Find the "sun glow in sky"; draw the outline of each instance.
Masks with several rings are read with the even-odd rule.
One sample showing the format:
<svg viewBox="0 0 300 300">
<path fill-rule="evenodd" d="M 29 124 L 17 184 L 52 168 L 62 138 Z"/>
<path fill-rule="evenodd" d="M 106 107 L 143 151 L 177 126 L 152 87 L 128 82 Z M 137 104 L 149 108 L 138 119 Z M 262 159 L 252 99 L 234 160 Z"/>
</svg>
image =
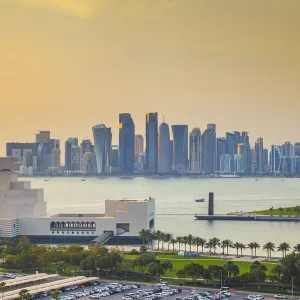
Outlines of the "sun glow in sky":
<svg viewBox="0 0 300 300">
<path fill-rule="evenodd" d="M 5 154 L 5 142 L 10 141 L 31 141 L 38 130 L 51 130 L 52 136 L 63 140 L 70 136 L 92 137 L 91 127 L 100 122 L 112 127 L 114 142 L 118 141 L 118 112 L 131 112 L 135 121 L 137 133 L 145 133 L 145 112 L 158 111 L 162 121 L 162 113 L 168 124 L 188 124 L 190 128 L 198 126 L 203 131 L 207 123 L 216 122 L 218 136 L 222 136 L 226 131 L 239 130 L 249 130 L 252 141 L 263 135 L 266 145 L 282 143 L 286 140 L 300 141 L 300 1 L 296 0 L 150 0 L 0 0 L 0 98 L 1 104 L 0 133 L 0 155 Z"/>
</svg>

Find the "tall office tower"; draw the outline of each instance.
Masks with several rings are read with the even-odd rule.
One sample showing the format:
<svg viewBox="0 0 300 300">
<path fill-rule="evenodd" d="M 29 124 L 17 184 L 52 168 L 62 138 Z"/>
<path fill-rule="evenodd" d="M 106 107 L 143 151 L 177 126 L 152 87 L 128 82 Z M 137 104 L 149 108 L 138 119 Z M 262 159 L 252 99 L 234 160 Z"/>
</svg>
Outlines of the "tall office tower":
<svg viewBox="0 0 300 300">
<path fill-rule="evenodd" d="M 81 149 L 82 155 L 87 152 L 89 153 L 93 152 L 93 145 L 91 141 L 89 140 L 91 139 L 83 139 L 80 146 L 81 146 Z"/>
<path fill-rule="evenodd" d="M 158 165 L 158 113 L 156 112 L 154 113 L 146 113 L 146 168 L 148 172 L 153 173 L 157 173 Z"/>
<path fill-rule="evenodd" d="M 133 173 L 134 167 L 134 153 L 135 131 L 135 126 L 132 118 L 130 113 L 120 113 L 119 116 L 119 173 L 124 174 L 128 174 Z"/>
<path fill-rule="evenodd" d="M 113 173 L 117 173 L 118 172 L 119 162 L 119 147 L 116 145 L 112 145 L 111 158 L 111 165 Z"/>
<path fill-rule="evenodd" d="M 86 152 L 82 154 L 82 158 L 81 167 L 82 173 L 86 175 L 91 174 L 97 174 L 97 169 L 96 154 L 91 152 Z"/>
<path fill-rule="evenodd" d="M 224 154 L 226 155 L 221 155 L 220 162 L 220 169 L 221 167 L 220 173 L 231 173 L 231 164 L 232 156 L 228 154 Z"/>
<path fill-rule="evenodd" d="M 282 155 L 287 157 L 291 157 L 295 156 L 294 151 L 294 147 L 291 143 L 291 142 L 288 141 L 284 143 L 281 147 L 281 151 Z"/>
<path fill-rule="evenodd" d="M 238 132 L 234 133 L 227 132 L 226 134 L 227 144 L 227 154 L 231 155 L 232 159 L 237 153 L 237 146 L 239 138 L 239 135 L 236 133 Z M 231 161 L 231 172 L 235 172 L 235 163 L 233 158 Z"/>
<path fill-rule="evenodd" d="M 257 170 L 259 173 L 263 173 L 264 171 L 264 163 L 263 156 L 264 158 L 263 149 L 264 151 L 263 144 L 263 137 L 262 139 L 261 137 L 257 139 L 255 145 L 255 156 L 257 164 Z"/>
<path fill-rule="evenodd" d="M 135 156 L 139 156 L 140 154 L 144 152 L 144 140 L 143 135 L 139 134 L 136 134 L 135 137 Z"/>
<path fill-rule="evenodd" d="M 158 173 L 161 174 L 165 174 L 170 173 L 170 135 L 169 128 L 168 124 L 164 123 L 161 123 L 159 127 L 158 148 Z"/>
<path fill-rule="evenodd" d="M 207 124 L 207 129 L 203 132 L 201 140 L 202 146 L 202 151 L 201 155 L 202 159 L 202 171 L 207 174 L 213 174 L 216 170 L 216 125 L 214 124 Z"/>
<path fill-rule="evenodd" d="M 245 150 L 244 149 L 244 145 L 243 143 L 239 143 L 237 146 L 237 155 L 235 155 L 235 162 L 236 172 L 240 173 L 244 173 L 244 161 L 243 163 L 244 158 L 244 154 Z"/>
<path fill-rule="evenodd" d="M 71 149 L 71 170 L 79 172 L 81 169 L 81 150 L 80 146 L 77 146 L 73 145 Z"/>
<path fill-rule="evenodd" d="M 68 138 L 65 143 L 65 166 L 66 170 L 72 170 L 72 164 L 71 166 L 72 158 L 72 146 L 78 146 L 78 138 Z"/>
<path fill-rule="evenodd" d="M 241 137 L 241 143 L 243 143 L 243 172 L 246 174 L 250 174 L 252 169 L 252 160 L 251 149 L 249 140 L 249 136 L 247 132 L 242 132 Z"/>
<path fill-rule="evenodd" d="M 269 153 L 268 149 L 263 149 L 263 164 L 264 172 L 268 172 L 270 170 L 268 169 L 269 163 Z"/>
<path fill-rule="evenodd" d="M 59 168 L 61 166 L 60 161 L 60 149 L 56 148 L 54 150 L 53 148 L 52 155 L 52 159 L 51 166 L 54 168 Z"/>
<path fill-rule="evenodd" d="M 281 172 L 282 164 L 282 157 L 280 147 L 275 145 L 272 145 L 271 147 L 270 160 L 270 164 L 271 172 L 274 173 L 279 173 Z"/>
<path fill-rule="evenodd" d="M 112 139 L 111 128 L 107 128 L 104 124 L 100 124 L 93 127 L 94 147 L 96 155 L 97 171 L 98 174 L 101 174 L 110 173 L 111 159 L 111 141 Z"/>
<path fill-rule="evenodd" d="M 172 169 L 173 163 L 173 140 L 170 140 L 170 149 L 169 147 L 170 151 L 170 155 L 169 156 L 170 160 L 169 164 L 171 170 Z"/>
<path fill-rule="evenodd" d="M 296 142 L 295 144 L 294 142 L 294 156 L 299 157 L 300 157 L 300 142 Z"/>
<path fill-rule="evenodd" d="M 50 139 L 50 131 L 39 131 L 36 135 L 36 143 L 47 143 Z"/>
<path fill-rule="evenodd" d="M 190 171 L 195 172 L 201 172 L 201 132 L 199 128 L 194 128 L 190 134 L 189 149 L 190 154 L 189 157 Z"/>
<path fill-rule="evenodd" d="M 217 139 L 217 149 L 216 166 L 216 171 L 220 172 L 221 171 L 221 167 L 220 162 L 221 160 L 221 156 L 226 154 L 227 152 L 227 141 L 225 137 L 220 137 L 218 138 Z"/>
<path fill-rule="evenodd" d="M 173 143 L 173 159 L 172 170 L 177 172 L 182 173 L 186 172 L 188 169 L 188 125 L 172 125 Z"/>
</svg>

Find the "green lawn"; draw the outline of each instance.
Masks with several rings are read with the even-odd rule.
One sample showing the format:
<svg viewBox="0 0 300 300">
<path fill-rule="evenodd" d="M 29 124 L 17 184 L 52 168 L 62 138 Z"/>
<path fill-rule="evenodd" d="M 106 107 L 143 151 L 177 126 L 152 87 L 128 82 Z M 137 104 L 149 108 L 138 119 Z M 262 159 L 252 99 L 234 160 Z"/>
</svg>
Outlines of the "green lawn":
<svg viewBox="0 0 300 300">
<path fill-rule="evenodd" d="M 273 215 L 283 215 L 288 216 L 290 214 L 292 216 L 296 216 L 298 214 L 293 210 L 296 208 L 294 207 L 284 207 L 281 213 L 279 210 L 279 208 L 274 208 L 274 210 L 272 212 Z M 268 209 L 266 210 L 256 211 L 251 212 L 252 214 L 267 215 L 271 215 L 271 211 Z M 290 208 L 290 212 L 288 211 Z M 299 216 L 300 214 L 300 213 L 298 213 Z"/>
<path fill-rule="evenodd" d="M 173 265 L 173 271 L 167 271 L 166 276 L 172 277 L 176 277 L 176 273 L 180 270 L 183 269 L 186 264 L 193 263 L 197 263 L 201 264 L 205 268 L 211 265 L 223 266 L 227 261 L 235 259 L 226 259 L 226 260 L 215 257 L 201 257 L 197 258 L 193 257 L 182 257 L 177 255 L 165 254 L 159 254 L 157 259 L 164 260 L 169 260 Z M 241 274 L 245 273 L 250 271 L 250 267 L 253 262 L 243 261 L 234 261 L 235 264 L 238 265 Z M 268 269 L 267 273 L 268 275 L 276 264 L 277 263 L 263 262 L 261 263 L 266 265 Z M 140 255 L 133 255 L 125 254 L 124 257 L 126 259 L 135 259 Z"/>
</svg>

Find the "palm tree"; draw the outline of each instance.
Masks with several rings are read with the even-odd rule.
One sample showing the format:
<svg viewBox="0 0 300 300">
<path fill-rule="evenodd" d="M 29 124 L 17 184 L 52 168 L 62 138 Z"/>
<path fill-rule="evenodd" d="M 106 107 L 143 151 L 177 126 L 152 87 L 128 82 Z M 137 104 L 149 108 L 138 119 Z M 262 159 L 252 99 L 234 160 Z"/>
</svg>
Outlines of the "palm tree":
<svg viewBox="0 0 300 300">
<path fill-rule="evenodd" d="M 286 252 L 290 250 L 290 248 L 291 248 L 289 244 L 285 242 L 284 242 L 280 244 L 277 248 L 278 251 L 282 251 L 282 256 L 284 257 L 286 256 Z"/>
<path fill-rule="evenodd" d="M 245 244 L 241 243 L 240 244 L 241 256 L 243 256 L 243 250 L 245 250 L 247 248 Z"/>
<path fill-rule="evenodd" d="M 273 212 L 274 210 L 273 206 L 269 208 L 270 214 L 272 216 L 273 216 Z"/>
<path fill-rule="evenodd" d="M 300 206 L 296 206 L 295 208 L 294 206 L 294 211 L 297 217 L 299 216 L 300 210 Z"/>
<path fill-rule="evenodd" d="M 251 242 L 248 244 L 248 248 L 251 249 L 251 257 L 253 257 L 253 254 L 254 244 L 255 243 Z"/>
<path fill-rule="evenodd" d="M 291 215 L 292 210 L 289 206 L 286 210 L 288 213 L 289 218 Z"/>
<path fill-rule="evenodd" d="M 274 252 L 275 248 L 275 245 L 271 242 L 266 243 L 263 247 L 263 250 L 267 251 L 268 258 L 271 259 L 271 253 Z"/>
<path fill-rule="evenodd" d="M 169 252 L 170 242 L 173 237 L 173 235 L 169 233 L 166 233 L 164 239 L 165 237 L 164 241 L 168 243 L 168 250 Z"/>
<path fill-rule="evenodd" d="M 278 209 L 280 217 L 282 216 L 283 208 L 281 207 Z"/>
<path fill-rule="evenodd" d="M 31 298 L 31 294 L 29 293 L 27 289 L 24 289 L 20 290 L 19 294 L 20 298 L 27 300 L 29 300 Z"/>
<path fill-rule="evenodd" d="M 143 229 L 139 232 L 139 236 L 142 241 L 142 244 L 145 244 L 146 238 L 147 237 L 147 233 L 145 229 Z"/>
<path fill-rule="evenodd" d="M 163 233 L 159 230 L 157 230 L 155 236 L 156 241 L 157 239 L 158 247 L 158 251 L 160 248 L 160 241 L 162 241 Z"/>
<path fill-rule="evenodd" d="M 224 254 L 224 250 L 226 247 L 227 253 L 226 251 L 226 255 L 228 255 L 228 250 L 231 246 L 232 248 L 232 241 L 228 239 L 225 240 L 221 242 L 221 246 L 223 250 L 223 254 Z"/>
<path fill-rule="evenodd" d="M 294 252 L 296 252 L 300 253 L 300 244 L 296 244 L 298 245 L 294 246 Z"/>
<path fill-rule="evenodd" d="M 0 287 L 2 295 L 2 300 L 3 300 L 4 296 L 4 293 L 7 288 L 6 286 L 6 282 L 5 281 L 1 281 L 0 283 Z"/>
<path fill-rule="evenodd" d="M 186 247 L 189 241 L 189 240 L 188 236 L 184 236 L 183 238 L 183 242 L 185 249 L 185 253 L 186 251 Z"/>
<path fill-rule="evenodd" d="M 173 248 L 173 252 L 174 252 L 174 248 L 177 241 L 176 239 L 172 238 L 170 241 L 171 245 L 172 243 Z"/>
<path fill-rule="evenodd" d="M 257 249 L 259 249 L 261 247 L 257 242 L 253 242 L 253 246 L 255 254 L 254 253 L 254 257 L 257 257 L 256 253 Z"/>
<path fill-rule="evenodd" d="M 180 247 L 182 243 L 183 245 L 183 238 L 179 236 L 176 238 L 176 240 L 179 246 L 179 253 L 180 251 Z"/>
<path fill-rule="evenodd" d="M 220 240 L 218 238 L 214 237 L 213 238 L 209 240 L 209 242 L 214 250 L 214 253 L 216 253 L 216 249 L 219 245 L 220 244 Z"/>
<path fill-rule="evenodd" d="M 240 243 L 239 242 L 236 242 L 232 245 L 233 247 L 234 248 L 237 250 L 237 257 L 239 257 L 239 255 Z"/>
<path fill-rule="evenodd" d="M 187 237 L 187 241 L 188 239 L 187 244 L 188 244 L 190 249 L 190 254 L 191 252 L 191 248 L 194 243 L 194 239 L 192 235 L 190 233 Z"/>
<path fill-rule="evenodd" d="M 202 244 L 202 239 L 199 237 L 194 237 L 193 242 L 193 243 L 196 247 L 197 249 L 197 253 L 199 253 L 199 250 L 198 252 L 199 246 L 203 245 Z"/>
<path fill-rule="evenodd" d="M 206 244 L 206 239 L 202 238 L 200 238 L 199 242 L 199 246 L 201 246 L 201 252 L 203 253 L 204 252 L 204 248 Z"/>
<path fill-rule="evenodd" d="M 166 237 L 166 233 L 162 232 L 161 235 L 162 251 L 163 249 L 164 251 L 164 244 Z"/>
</svg>

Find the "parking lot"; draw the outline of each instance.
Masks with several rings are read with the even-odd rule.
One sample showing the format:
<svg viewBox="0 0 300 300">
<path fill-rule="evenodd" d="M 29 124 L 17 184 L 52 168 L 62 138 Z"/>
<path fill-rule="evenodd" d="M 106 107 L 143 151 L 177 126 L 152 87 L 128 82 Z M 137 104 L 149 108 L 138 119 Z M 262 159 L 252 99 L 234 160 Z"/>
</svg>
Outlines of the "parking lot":
<svg viewBox="0 0 300 300">
<path fill-rule="evenodd" d="M 165 284 L 158 285 L 146 284 L 125 283 L 99 282 L 101 284 L 97 284 L 87 287 L 74 289 L 60 293 L 60 300 L 71 300 L 76 299 L 87 300 L 105 298 L 108 300 L 153 300 L 157 299 L 188 300 L 247 300 L 275 300 L 274 295 L 265 295 L 255 296 L 248 293 L 236 291 L 228 291 L 228 293 L 220 293 L 220 290 L 215 290 L 209 291 L 201 289 L 187 288 L 178 289 L 178 288 L 169 287 Z M 44 300 L 51 300 L 51 297 L 47 296 Z"/>
</svg>

